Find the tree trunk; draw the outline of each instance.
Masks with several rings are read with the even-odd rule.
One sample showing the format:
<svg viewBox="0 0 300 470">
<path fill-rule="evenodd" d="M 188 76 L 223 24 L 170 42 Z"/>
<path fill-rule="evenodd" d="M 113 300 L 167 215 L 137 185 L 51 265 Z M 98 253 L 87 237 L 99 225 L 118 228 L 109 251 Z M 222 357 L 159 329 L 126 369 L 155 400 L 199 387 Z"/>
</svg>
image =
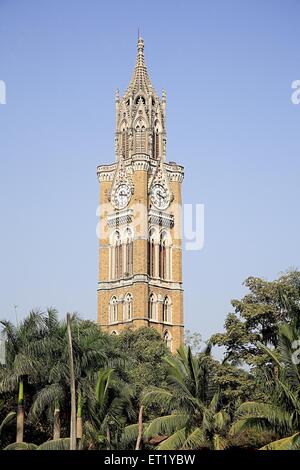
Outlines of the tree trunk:
<svg viewBox="0 0 300 470">
<path fill-rule="evenodd" d="M 81 442 L 83 433 L 82 426 L 82 398 L 81 391 L 79 388 L 78 393 L 77 408 L 77 412 L 76 435 L 78 442 L 78 449 L 81 449 Z"/>
<path fill-rule="evenodd" d="M 18 398 L 17 417 L 16 443 L 20 443 L 23 442 L 24 430 L 24 383 L 22 379 L 19 382 Z"/>
<path fill-rule="evenodd" d="M 76 402 L 75 379 L 74 371 L 73 350 L 72 345 L 71 322 L 71 318 L 69 312 L 67 315 L 67 322 L 68 344 L 69 355 L 70 373 L 70 381 L 71 403 L 71 408 L 70 431 L 70 450 L 76 450 Z"/>
<path fill-rule="evenodd" d="M 57 440 L 60 439 L 61 426 L 60 417 L 60 410 L 58 406 L 56 404 L 54 412 L 54 421 L 53 436 L 53 440 Z"/>
<path fill-rule="evenodd" d="M 138 435 L 136 443 L 135 450 L 140 450 L 140 447 L 142 439 L 143 425 L 143 420 L 142 422 L 143 416 L 143 411 L 144 407 L 142 406 L 141 406 L 139 411 L 138 422 Z"/>
</svg>

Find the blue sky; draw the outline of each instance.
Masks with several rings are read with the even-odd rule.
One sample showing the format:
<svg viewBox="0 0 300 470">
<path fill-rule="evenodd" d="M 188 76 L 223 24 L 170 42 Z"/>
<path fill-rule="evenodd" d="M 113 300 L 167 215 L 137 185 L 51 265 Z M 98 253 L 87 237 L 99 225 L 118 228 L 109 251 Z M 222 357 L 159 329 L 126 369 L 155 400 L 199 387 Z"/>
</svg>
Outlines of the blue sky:
<svg viewBox="0 0 300 470">
<path fill-rule="evenodd" d="M 152 81 L 157 91 L 167 89 L 167 158 L 185 165 L 184 202 L 205 204 L 205 245 L 200 252 L 184 252 L 185 321 L 188 328 L 198 331 L 206 338 L 212 333 L 221 330 L 232 299 L 243 295 L 242 281 L 249 275 L 261 276 L 272 279 L 287 268 L 300 266 L 299 235 L 300 107 L 291 103 L 291 83 L 300 78 L 299 43 L 300 2 L 296 0 L 235 0 L 125 2 L 77 1 L 0 0 L 0 79 L 5 81 L 7 89 L 7 105 L 0 105 L 0 186 L 1 239 L 0 250 L 0 317 L 15 319 L 14 305 L 18 305 L 19 319 L 33 307 L 55 306 L 60 312 L 77 311 L 84 317 L 96 319 L 97 258 L 96 215 L 99 188 L 96 176 L 96 165 L 114 160 L 114 92 L 117 87 L 123 92 L 129 81 L 135 61 L 138 26 L 144 38 L 146 60 Z"/>
</svg>

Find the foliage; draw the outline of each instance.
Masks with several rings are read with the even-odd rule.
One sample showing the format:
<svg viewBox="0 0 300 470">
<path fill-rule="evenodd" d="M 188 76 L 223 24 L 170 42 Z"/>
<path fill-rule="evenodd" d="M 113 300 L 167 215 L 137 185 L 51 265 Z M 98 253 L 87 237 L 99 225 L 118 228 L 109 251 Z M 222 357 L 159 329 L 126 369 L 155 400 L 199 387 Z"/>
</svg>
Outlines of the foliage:
<svg viewBox="0 0 300 470">
<path fill-rule="evenodd" d="M 278 328 L 281 323 L 293 320 L 300 321 L 300 271 L 291 271 L 282 275 L 275 281 L 267 281 L 260 278 L 250 277 L 243 284 L 251 291 L 245 295 L 241 300 L 232 300 L 232 305 L 235 309 L 234 313 L 229 313 L 225 321 L 225 332 L 213 335 L 211 339 L 212 344 L 225 347 L 228 358 L 233 364 L 247 363 L 250 367 L 263 365 L 269 359 L 264 351 L 256 345 L 258 341 L 267 346 L 276 348 L 278 341 Z"/>
<path fill-rule="evenodd" d="M 71 323 L 77 403 L 77 419 L 78 442 L 78 449 L 135 449 L 138 436 L 138 418 L 140 409 L 141 446 L 146 449 L 201 449 L 217 450 L 231 448 L 271 450 L 300 449 L 300 272 L 291 270 L 272 282 L 250 276 L 245 282 L 248 292 L 241 300 L 232 300 L 234 311 L 227 316 L 224 332 L 213 335 L 204 350 L 200 352 L 201 336 L 197 333 L 186 332 L 185 345 L 172 355 L 158 332 L 154 328 L 126 329 L 119 335 L 109 335 L 101 330 L 97 324 L 72 315 Z M 8 450 L 64 450 L 70 447 L 70 376 L 65 322 L 53 308 L 45 312 L 33 311 L 17 326 L 3 319 L 1 323 L 6 340 L 6 363 L 0 366 L 0 448 Z M 225 347 L 225 358 L 221 363 L 212 356 L 212 345 Z M 20 415 L 19 426 L 24 427 L 24 440 L 15 430 Z"/>
<path fill-rule="evenodd" d="M 231 434 L 234 434 L 244 429 L 253 429 L 258 432 L 265 431 L 271 431 L 279 437 L 261 449 L 267 450 L 281 450 L 300 449 L 300 367 L 293 355 L 294 350 L 292 346 L 294 341 L 299 339 L 300 330 L 291 325 L 283 324 L 279 327 L 278 340 L 278 347 L 276 353 L 261 344 L 260 345 L 263 351 L 269 356 L 270 362 L 276 365 L 271 380 L 266 379 L 264 384 L 268 390 L 268 402 L 246 402 L 241 404 L 236 415 L 236 420 L 231 429 Z"/>
<path fill-rule="evenodd" d="M 142 401 L 146 404 L 159 401 L 164 402 L 169 411 L 168 415 L 157 417 L 146 426 L 144 433 L 144 440 L 149 440 L 160 435 L 164 438 L 157 448 L 161 450 L 180 449 L 198 449 L 203 448 L 220 450 L 227 448 L 226 431 L 230 417 L 220 406 L 220 394 L 215 388 L 211 379 L 212 375 L 212 370 L 210 366 L 210 351 L 194 356 L 189 348 L 181 347 L 175 357 L 166 357 L 164 361 L 168 364 L 167 388 L 152 388 L 146 392 Z"/>
</svg>

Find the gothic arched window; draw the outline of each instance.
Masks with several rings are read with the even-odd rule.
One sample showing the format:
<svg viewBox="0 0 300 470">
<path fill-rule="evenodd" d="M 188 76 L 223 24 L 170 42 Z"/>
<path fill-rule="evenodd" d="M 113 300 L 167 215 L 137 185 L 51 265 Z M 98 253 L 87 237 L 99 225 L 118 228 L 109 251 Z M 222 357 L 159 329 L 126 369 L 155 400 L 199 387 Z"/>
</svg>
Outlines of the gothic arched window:
<svg viewBox="0 0 300 470">
<path fill-rule="evenodd" d="M 141 145 L 141 134 L 140 127 L 138 124 L 135 129 L 135 152 L 138 153 L 140 149 Z"/>
<path fill-rule="evenodd" d="M 163 322 L 167 323 L 171 323 L 171 302 L 169 297 L 167 296 L 166 296 L 163 303 Z"/>
<path fill-rule="evenodd" d="M 165 231 L 163 231 L 160 236 L 159 249 L 159 277 L 162 279 L 170 279 L 171 277 L 171 253 L 172 255 L 171 246 L 171 241 L 170 234 L 169 234 Z"/>
<path fill-rule="evenodd" d="M 131 320 L 132 318 L 133 302 L 133 298 L 131 294 L 129 293 L 128 293 L 125 295 L 124 302 L 123 316 L 124 320 Z"/>
<path fill-rule="evenodd" d="M 159 277 L 163 279 L 167 278 L 166 277 L 166 241 L 161 235 L 161 238 L 159 248 Z"/>
<path fill-rule="evenodd" d="M 145 124 L 142 119 L 141 121 L 140 119 L 135 127 L 135 152 L 138 153 L 145 153 L 146 151 L 146 129 Z"/>
<path fill-rule="evenodd" d="M 110 299 L 109 312 L 109 321 L 110 323 L 114 323 L 118 321 L 118 307 L 117 300 L 116 296 L 114 296 Z"/>
<path fill-rule="evenodd" d="M 122 270 L 123 268 L 123 260 L 122 247 L 122 243 L 119 231 L 117 231 L 112 235 L 110 245 L 110 269 L 111 279 L 117 279 L 121 277 L 123 272 Z"/>
<path fill-rule="evenodd" d="M 163 338 L 165 343 L 168 348 L 172 351 L 172 337 L 169 331 L 167 329 L 164 333 Z"/>
<path fill-rule="evenodd" d="M 129 155 L 129 150 L 128 133 L 128 129 L 126 126 L 126 122 L 123 122 L 122 126 L 121 127 L 121 150 L 122 154 L 126 159 Z"/>
<path fill-rule="evenodd" d="M 155 122 L 155 127 L 153 132 L 152 141 L 153 149 L 152 147 L 153 158 L 154 158 L 158 159 L 160 155 L 160 130 L 158 121 Z"/>
<path fill-rule="evenodd" d="M 145 126 L 142 126 L 141 129 L 141 153 L 145 153 L 146 151 L 146 131 Z"/>
<path fill-rule="evenodd" d="M 145 106 L 145 100 L 144 96 L 140 95 L 138 96 L 137 96 L 135 100 L 135 104 L 139 104 L 141 101 Z"/>
<path fill-rule="evenodd" d="M 149 320 L 157 320 L 157 301 L 156 297 L 152 292 L 149 297 L 149 301 L 148 308 L 149 308 L 148 315 Z"/>
<path fill-rule="evenodd" d="M 127 228 L 124 235 L 125 253 L 125 272 L 126 276 L 131 276 L 133 273 L 133 238 L 131 229 Z"/>
<path fill-rule="evenodd" d="M 115 249 L 116 250 L 116 254 L 115 273 L 115 278 L 117 279 L 121 277 L 122 275 L 123 254 L 122 251 L 122 245 L 120 237 L 119 237 L 117 241 Z"/>
<path fill-rule="evenodd" d="M 149 232 L 148 245 L 148 275 L 152 277 L 156 277 L 157 275 L 156 264 L 158 260 L 156 259 L 157 257 L 156 249 L 157 243 L 157 235 L 156 231 L 153 227 Z"/>
</svg>

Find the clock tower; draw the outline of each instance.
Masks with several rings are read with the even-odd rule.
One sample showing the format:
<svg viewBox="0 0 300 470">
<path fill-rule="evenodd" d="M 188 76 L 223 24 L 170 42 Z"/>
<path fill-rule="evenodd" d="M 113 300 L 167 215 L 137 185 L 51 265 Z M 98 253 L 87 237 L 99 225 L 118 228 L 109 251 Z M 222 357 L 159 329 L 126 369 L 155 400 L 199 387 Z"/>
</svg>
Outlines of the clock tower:
<svg viewBox="0 0 300 470">
<path fill-rule="evenodd" d="M 115 101 L 116 110 L 115 163 L 99 165 L 97 171 L 100 189 L 99 255 L 98 310 L 98 321 L 102 328 L 115 335 L 125 328 L 152 327 L 159 331 L 169 348 L 174 352 L 182 344 L 184 328 L 183 316 L 182 259 L 181 209 L 181 189 L 184 173 L 183 167 L 174 162 L 166 162 L 166 94 L 163 89 L 161 99 L 151 84 L 144 58 L 144 40 L 139 36 L 137 48 L 137 58 L 132 78 L 122 98 L 116 90 Z"/>
</svg>

